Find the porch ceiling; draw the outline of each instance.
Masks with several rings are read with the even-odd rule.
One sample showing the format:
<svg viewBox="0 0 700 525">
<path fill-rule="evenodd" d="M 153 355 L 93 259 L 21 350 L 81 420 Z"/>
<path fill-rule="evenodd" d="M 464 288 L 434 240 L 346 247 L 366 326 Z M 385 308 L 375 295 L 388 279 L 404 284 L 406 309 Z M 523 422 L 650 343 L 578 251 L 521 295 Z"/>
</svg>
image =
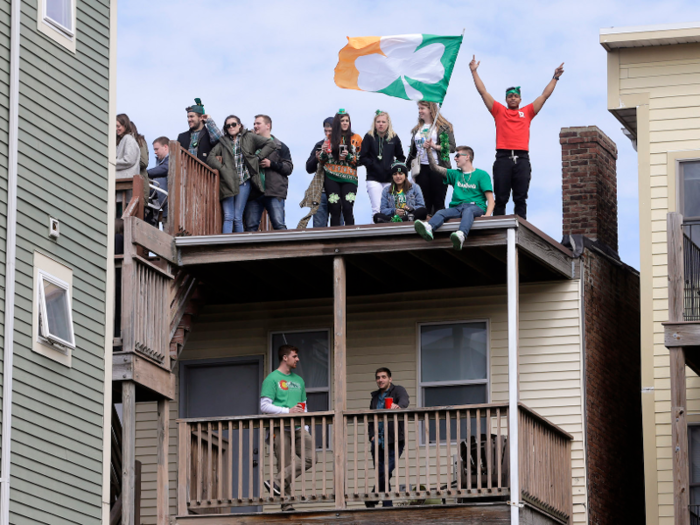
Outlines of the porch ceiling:
<svg viewBox="0 0 700 525">
<path fill-rule="evenodd" d="M 347 292 L 349 296 L 358 296 L 462 287 L 506 284 L 506 228 L 502 221 L 498 226 L 477 228 L 471 233 L 463 251 L 454 251 L 449 240 L 449 231 L 438 233 L 434 242 L 427 243 L 416 235 L 407 235 L 403 232 L 373 236 L 330 237 L 325 239 L 259 243 L 209 246 L 205 245 L 179 247 L 183 264 L 188 260 L 197 264 L 188 264 L 188 270 L 201 281 L 209 304 L 223 304 L 256 302 L 262 300 L 285 300 L 333 297 L 333 255 L 344 254 L 347 267 Z M 519 250 L 520 282 L 537 282 L 571 278 L 571 258 L 568 250 L 531 226 L 514 218 L 506 218 L 510 227 L 516 227 Z M 226 251 L 226 260 L 222 261 L 220 250 Z M 205 249 L 212 257 L 203 257 Z M 483 226 L 489 226 L 489 221 L 483 221 Z"/>
</svg>

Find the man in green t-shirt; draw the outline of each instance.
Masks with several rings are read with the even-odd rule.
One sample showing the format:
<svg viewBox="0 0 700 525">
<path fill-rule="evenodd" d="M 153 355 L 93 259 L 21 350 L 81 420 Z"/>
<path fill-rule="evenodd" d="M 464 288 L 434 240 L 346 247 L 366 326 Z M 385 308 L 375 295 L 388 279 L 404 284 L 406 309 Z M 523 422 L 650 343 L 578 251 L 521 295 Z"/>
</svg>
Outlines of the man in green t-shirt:
<svg viewBox="0 0 700 525">
<path fill-rule="evenodd" d="M 304 380 L 293 372 L 299 362 L 298 349 L 291 345 L 283 345 L 278 349 L 279 367 L 268 375 L 263 382 L 260 397 L 260 404 L 261 412 L 265 414 L 300 414 L 307 411 L 306 403 L 307 399 Z M 291 428 L 287 427 L 282 438 L 279 428 L 275 429 L 273 447 L 279 470 L 283 469 L 284 489 L 285 496 L 292 496 L 291 486 L 292 476 L 297 477 L 313 466 L 315 451 L 315 447 L 312 438 L 307 429 L 299 427 L 295 428 L 295 448 L 292 450 L 292 441 Z M 279 487 L 271 480 L 266 480 L 263 485 L 275 495 L 282 495 Z M 282 505 L 282 511 L 290 511 L 294 510 L 289 503 Z M 301 460 L 302 446 L 304 450 L 304 466 Z M 295 454 L 294 469 L 292 470 L 292 454 Z M 282 450 L 284 450 L 284 464 L 282 464 Z"/>
<path fill-rule="evenodd" d="M 453 193 L 449 208 L 440 210 L 427 222 L 417 220 L 414 225 L 416 232 L 427 241 L 433 240 L 433 231 L 441 227 L 446 220 L 452 218 L 461 218 L 459 229 L 450 235 L 454 250 L 461 250 L 464 242 L 473 224 L 475 218 L 483 215 L 491 216 L 495 205 L 491 180 L 489 175 L 484 171 L 473 167 L 474 152 L 472 148 L 465 146 L 458 146 L 455 158 L 458 170 L 447 169 L 438 165 L 432 155 L 427 155 L 431 170 L 442 175 L 444 184 L 453 185 Z M 439 147 L 430 141 L 426 141 L 425 147 L 436 149 L 439 153 Z"/>
</svg>

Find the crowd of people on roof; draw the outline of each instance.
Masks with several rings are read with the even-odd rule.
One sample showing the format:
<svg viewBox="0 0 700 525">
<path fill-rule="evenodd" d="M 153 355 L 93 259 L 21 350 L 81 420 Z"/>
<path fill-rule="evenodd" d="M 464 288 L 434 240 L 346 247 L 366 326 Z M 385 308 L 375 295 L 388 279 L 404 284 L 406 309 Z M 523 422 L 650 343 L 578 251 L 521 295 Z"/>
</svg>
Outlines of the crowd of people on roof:
<svg viewBox="0 0 700 525">
<path fill-rule="evenodd" d="M 503 215 L 512 193 L 515 215 L 526 218 L 531 169 L 529 154 L 530 123 L 552 93 L 563 71 L 562 63 L 540 96 L 521 109 L 521 87 L 507 88 L 504 105 L 496 101 L 486 89 L 477 71 L 480 63 L 475 58 L 469 63 L 476 88 L 496 123 L 496 156 L 491 177 L 486 171 L 474 167 L 475 152 L 470 146 L 456 146 L 452 124 L 441 114 L 436 103 L 419 100 L 417 123 L 411 131 L 408 157 L 387 112 L 378 110 L 373 117 L 370 129 L 363 138 L 353 132 L 351 116 L 343 109 L 323 121 L 325 137 L 316 143 L 306 162 L 306 170 L 313 178 L 300 205 L 311 209 L 296 228 L 306 228 L 312 219 L 314 228 L 355 224 L 354 207 L 358 192 L 358 166 L 366 167 L 366 189 L 375 223 L 412 222 L 417 233 L 427 240 L 433 240 L 433 233 L 448 219 L 460 219 L 460 227 L 450 235 L 453 248 L 461 249 L 475 218 L 485 215 Z M 199 98 L 186 109 L 189 129 L 178 136 L 178 143 L 191 154 L 220 173 L 220 198 L 223 214 L 223 233 L 258 231 L 265 209 L 274 230 L 288 229 L 285 222 L 285 203 L 293 164 L 289 148 L 272 134 L 272 120 L 268 115 L 256 114 L 252 131 L 245 127 L 237 115 L 224 118 L 223 133 L 205 110 Z M 152 141 L 157 164 L 148 170 L 148 145 L 126 114 L 117 117 L 117 178 L 125 178 L 140 174 L 144 179 L 144 198 L 153 204 L 146 219 L 153 223 L 167 220 L 167 180 L 169 156 L 169 138 L 160 137 Z M 447 186 L 453 186 L 452 200 L 445 209 Z M 453 153 L 457 169 L 453 169 L 451 157 Z"/>
</svg>

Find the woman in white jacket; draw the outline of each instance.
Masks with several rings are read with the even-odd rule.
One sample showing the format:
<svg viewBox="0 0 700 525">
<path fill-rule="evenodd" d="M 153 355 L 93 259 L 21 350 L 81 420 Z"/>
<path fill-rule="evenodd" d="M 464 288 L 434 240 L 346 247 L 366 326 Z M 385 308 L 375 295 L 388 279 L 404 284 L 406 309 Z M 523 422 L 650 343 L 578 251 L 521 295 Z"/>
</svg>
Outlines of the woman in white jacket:
<svg viewBox="0 0 700 525">
<path fill-rule="evenodd" d="M 135 137 L 133 135 L 133 131 L 129 117 L 125 114 L 119 114 L 117 117 L 117 141 L 116 164 L 116 179 L 133 178 L 134 175 L 140 175 L 140 170 L 139 162 L 140 160 L 140 149 Z"/>
</svg>

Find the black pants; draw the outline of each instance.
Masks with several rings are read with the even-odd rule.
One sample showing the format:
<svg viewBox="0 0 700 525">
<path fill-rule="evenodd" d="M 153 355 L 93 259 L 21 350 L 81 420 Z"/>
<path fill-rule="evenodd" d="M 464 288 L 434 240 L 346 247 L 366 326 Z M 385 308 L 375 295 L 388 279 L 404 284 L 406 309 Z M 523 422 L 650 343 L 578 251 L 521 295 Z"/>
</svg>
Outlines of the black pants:
<svg viewBox="0 0 700 525">
<path fill-rule="evenodd" d="M 422 207 L 413 210 L 412 213 L 415 220 L 425 220 L 427 215 L 427 209 Z M 378 213 L 374 215 L 373 219 L 375 223 L 385 222 L 391 222 L 392 216 L 387 215 L 382 213 Z M 403 222 L 407 222 L 405 215 L 403 218 Z"/>
<path fill-rule="evenodd" d="M 531 168 L 528 151 L 512 150 L 497 150 L 496 157 L 493 168 L 495 203 L 494 215 L 505 215 L 506 205 L 510 198 L 511 190 L 514 204 L 514 213 L 524 219 L 526 218 L 527 208 L 526 204 L 531 176 Z"/>
<path fill-rule="evenodd" d="M 357 185 L 349 182 L 344 183 L 340 183 L 333 181 L 326 177 L 324 186 L 327 197 L 330 217 L 330 226 L 340 226 L 341 222 L 340 218 L 342 214 L 345 225 L 354 225 L 353 207 L 357 192 Z"/>
<path fill-rule="evenodd" d="M 445 208 L 445 199 L 447 191 L 447 185 L 443 182 L 444 178 L 438 173 L 432 171 L 428 165 L 421 164 L 420 173 L 416 181 L 421 189 L 425 202 L 427 213 L 433 215 L 438 211 Z"/>
</svg>

